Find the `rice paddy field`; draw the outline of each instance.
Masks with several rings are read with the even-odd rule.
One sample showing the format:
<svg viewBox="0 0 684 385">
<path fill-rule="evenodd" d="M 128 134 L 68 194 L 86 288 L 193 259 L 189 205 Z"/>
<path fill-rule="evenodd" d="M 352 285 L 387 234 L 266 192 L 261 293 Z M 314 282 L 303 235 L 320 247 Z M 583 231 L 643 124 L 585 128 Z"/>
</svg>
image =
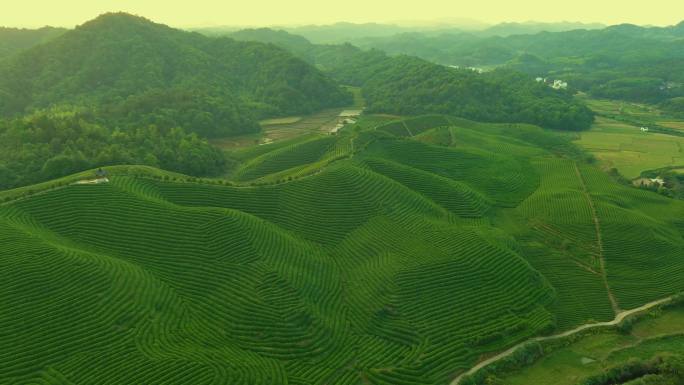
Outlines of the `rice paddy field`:
<svg viewBox="0 0 684 385">
<path fill-rule="evenodd" d="M 9 384 L 375 384 L 446 384 L 483 358 L 533 336 L 563 331 L 584 323 L 613 319 L 617 310 L 631 308 L 684 290 L 684 202 L 617 184 L 598 168 L 559 151 L 574 146 L 563 136 L 528 125 L 484 124 L 443 116 L 428 116 L 399 120 L 370 116 L 336 135 L 307 135 L 262 146 L 254 145 L 235 151 L 236 167 L 228 180 L 202 180 L 152 169 L 123 170 L 111 174 L 111 182 L 97 185 L 56 184 L 5 194 L 0 209 L 0 384 Z"/>
</svg>

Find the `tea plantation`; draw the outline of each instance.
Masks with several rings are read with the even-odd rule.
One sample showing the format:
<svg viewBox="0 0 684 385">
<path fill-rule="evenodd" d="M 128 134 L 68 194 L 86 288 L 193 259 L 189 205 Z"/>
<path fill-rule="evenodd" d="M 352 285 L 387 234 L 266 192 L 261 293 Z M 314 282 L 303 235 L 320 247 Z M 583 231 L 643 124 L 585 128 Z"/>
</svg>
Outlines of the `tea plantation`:
<svg viewBox="0 0 684 385">
<path fill-rule="evenodd" d="M 429 116 L 346 127 L 339 135 L 308 138 L 283 145 L 267 145 L 243 152 L 231 180 L 203 180 L 157 171 L 111 171 L 109 183 L 89 185 L 61 184 L 53 188 L 6 196 L 0 214 L 0 384 L 270 384 L 274 385 L 355 384 L 445 384 L 484 357 L 535 335 L 562 331 L 583 323 L 613 319 L 616 310 L 630 308 L 684 290 L 684 203 L 619 184 L 577 154 L 576 148 L 561 135 L 529 125 L 483 124 L 442 116 Z"/>
</svg>

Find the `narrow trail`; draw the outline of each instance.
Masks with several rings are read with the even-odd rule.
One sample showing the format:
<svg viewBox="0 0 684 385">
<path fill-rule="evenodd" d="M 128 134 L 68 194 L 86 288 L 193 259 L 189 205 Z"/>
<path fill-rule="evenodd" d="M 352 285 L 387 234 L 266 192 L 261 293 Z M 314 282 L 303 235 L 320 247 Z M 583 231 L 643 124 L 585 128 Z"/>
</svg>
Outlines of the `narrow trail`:
<svg viewBox="0 0 684 385">
<path fill-rule="evenodd" d="M 404 122 L 403 120 L 402 123 L 404 127 L 409 135 L 409 137 L 413 137 L 414 136 L 406 124 L 405 120 Z"/>
<path fill-rule="evenodd" d="M 475 366 L 460 375 L 453 380 L 449 385 L 459 385 L 463 378 L 471 375 L 491 364 L 509 356 L 516 352 L 520 348 L 530 343 L 547 341 L 567 337 L 585 330 L 602 327 L 615 326 L 622 322 L 627 317 L 648 310 L 659 305 L 664 304 L 672 300 L 674 296 L 670 296 L 665 298 L 647 303 L 639 307 L 629 310 L 619 312 L 613 320 L 604 322 L 585 324 L 564 332 L 555 335 L 538 337 L 532 338 L 513 346 L 507 350 L 502 352 L 479 363 Z"/>
<path fill-rule="evenodd" d="M 613 294 L 610 288 L 607 277 L 603 247 L 602 235 L 600 223 L 597 212 L 592 199 L 587 188 L 583 177 L 578 167 L 576 162 L 574 162 L 574 168 L 579 182 L 590 209 L 595 228 L 598 248 L 598 255 L 602 280 L 609 299 L 613 310 L 616 315 L 620 313 L 620 309 L 618 303 Z"/>
</svg>

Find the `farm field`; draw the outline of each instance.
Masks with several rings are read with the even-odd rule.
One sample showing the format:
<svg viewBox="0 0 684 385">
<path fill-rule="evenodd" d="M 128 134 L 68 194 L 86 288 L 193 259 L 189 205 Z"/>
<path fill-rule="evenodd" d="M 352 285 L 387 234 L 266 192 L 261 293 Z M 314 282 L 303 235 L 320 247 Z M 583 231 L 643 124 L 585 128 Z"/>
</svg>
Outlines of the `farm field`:
<svg viewBox="0 0 684 385">
<path fill-rule="evenodd" d="M 0 299 L 0 384 L 108 383 L 183 384 L 400 384 L 405 385 L 446 384 L 487 356 L 535 336 L 565 331 L 585 323 L 612 319 L 618 310 L 630 309 L 684 290 L 684 202 L 618 184 L 595 166 L 584 162 L 569 137 L 525 124 L 484 124 L 437 114 L 402 119 L 369 115 L 335 135 L 322 135 L 314 127 L 306 134 L 261 146 L 252 144 L 230 151 L 237 164 L 227 179 L 200 179 L 151 168 L 108 167 L 111 182 L 95 185 L 72 185 L 87 174 L 0 194 L 0 292 L 9 294 Z M 668 327 L 660 324 L 634 330 L 638 337 Z M 305 120 L 282 122 L 281 126 L 303 124 Z M 680 316 L 673 312 L 669 324 L 677 324 Z"/>
<path fill-rule="evenodd" d="M 596 99 L 590 98 L 585 95 L 582 98 L 593 111 L 600 116 L 622 121 L 627 122 L 633 125 L 643 125 L 654 124 L 669 128 L 680 129 L 684 128 L 684 120 L 673 117 L 664 112 L 654 105 L 616 100 Z"/>
<path fill-rule="evenodd" d="M 639 127 L 602 117 L 597 117 L 597 121 L 589 131 L 579 133 L 579 138 L 576 142 L 594 155 L 603 163 L 604 167 L 614 167 L 623 175 L 630 179 L 635 179 L 644 171 L 666 167 L 684 165 L 684 137 L 674 136 L 651 132 L 642 132 Z"/>
<path fill-rule="evenodd" d="M 681 355 L 684 341 L 684 309 L 680 306 L 651 313 L 638 320 L 627 333 L 610 330 L 586 335 L 566 346 L 551 348 L 550 352 L 531 365 L 499 376 L 503 383 L 513 385 L 540 384 L 576 385 L 581 383 L 584 379 L 604 373 L 607 369 L 618 366 L 635 359 L 648 360 L 658 355 Z M 662 382 L 651 383 L 665 383 L 665 379 L 661 379 Z"/>
<path fill-rule="evenodd" d="M 325 133 L 331 130 L 335 125 L 337 121 L 337 117 L 344 108 L 336 108 L 321 111 L 311 115 L 286 117 L 270 119 L 259 121 L 263 132 L 256 134 L 252 134 L 223 138 L 213 139 L 211 143 L 224 150 L 234 150 L 261 144 L 265 145 L 284 140 L 293 139 L 298 137 L 315 133 Z"/>
<path fill-rule="evenodd" d="M 365 102 L 361 94 L 360 88 L 348 86 L 344 88 L 353 94 L 353 105 L 343 108 L 335 108 L 323 110 L 310 115 L 285 117 L 266 119 L 259 122 L 262 129 L 261 133 L 236 136 L 225 138 L 221 138 L 212 140 L 213 144 L 222 149 L 228 151 L 250 147 L 256 145 L 266 145 L 280 141 L 293 139 L 312 134 L 327 134 L 336 126 L 339 114 L 346 109 L 363 109 Z"/>
</svg>

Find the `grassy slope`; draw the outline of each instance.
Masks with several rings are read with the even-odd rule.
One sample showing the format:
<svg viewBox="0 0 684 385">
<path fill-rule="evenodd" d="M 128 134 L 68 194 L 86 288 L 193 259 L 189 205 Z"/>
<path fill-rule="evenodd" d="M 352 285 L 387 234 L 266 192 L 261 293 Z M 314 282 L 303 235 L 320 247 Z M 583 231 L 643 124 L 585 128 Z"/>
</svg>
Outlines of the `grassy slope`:
<svg viewBox="0 0 684 385">
<path fill-rule="evenodd" d="M 330 138 L 308 139 L 241 151 L 243 184 L 192 183 L 179 176 L 151 170 L 111 170 L 112 184 L 62 187 L 0 205 L 0 281 L 0 292 L 11 293 L 0 301 L 0 383 L 138 383 L 353 384 L 443 384 L 483 355 L 553 328 L 565 329 L 583 322 L 610 319 L 613 315 L 602 278 L 600 257 L 606 260 L 608 284 L 622 309 L 683 289 L 682 240 L 684 205 L 650 193 L 618 186 L 593 167 L 553 155 L 559 147 L 557 136 L 531 126 L 485 125 L 456 119 L 429 117 L 403 123 L 415 132 L 397 137 L 385 129 L 373 131 L 371 119 Z M 597 235 L 593 215 L 599 216 L 602 243 Z"/>
</svg>

